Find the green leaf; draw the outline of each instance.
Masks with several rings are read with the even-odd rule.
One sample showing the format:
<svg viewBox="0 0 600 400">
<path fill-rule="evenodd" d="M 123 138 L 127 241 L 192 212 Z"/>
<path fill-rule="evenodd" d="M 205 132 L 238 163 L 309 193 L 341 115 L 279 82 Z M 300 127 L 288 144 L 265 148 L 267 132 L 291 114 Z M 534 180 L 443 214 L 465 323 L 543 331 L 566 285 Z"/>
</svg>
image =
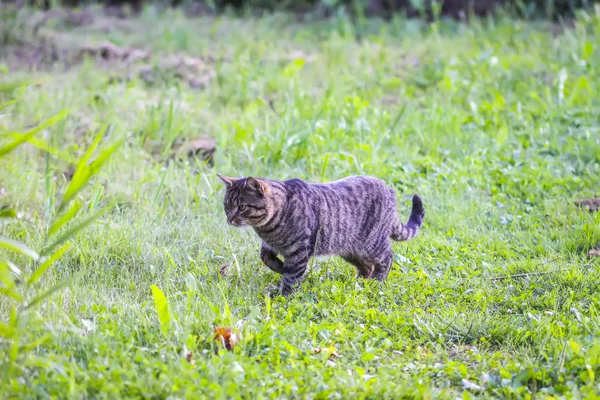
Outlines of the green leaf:
<svg viewBox="0 0 600 400">
<path fill-rule="evenodd" d="M 11 250 L 29 257 L 35 260 L 39 260 L 39 255 L 34 251 L 24 244 L 5 237 L 0 236 L 0 248 L 5 248 Z"/>
<path fill-rule="evenodd" d="M 27 141 L 32 145 L 65 161 L 72 164 L 76 163 L 75 158 L 68 154 L 50 146 L 46 141 L 33 137 Z M 20 135 L 13 133 L 10 135 L 15 139 L 20 137 Z"/>
<path fill-rule="evenodd" d="M 366 353 L 363 353 L 360 359 L 362 360 L 360 361 L 370 361 L 375 359 L 375 355 L 374 354 L 369 352 L 364 352 Z"/>
<path fill-rule="evenodd" d="M 47 235 L 50 236 L 57 232 L 60 228 L 72 220 L 77 213 L 80 209 L 83 203 L 80 202 L 76 202 L 73 206 L 66 211 L 60 218 L 53 223 L 49 230 Z"/>
<path fill-rule="evenodd" d="M 16 100 L 12 100 L 8 102 L 0 105 L 0 111 L 16 103 Z"/>
<path fill-rule="evenodd" d="M 14 331 L 12 328 L 5 324 L 0 323 L 0 337 L 9 338 L 10 338 L 14 335 Z"/>
<path fill-rule="evenodd" d="M 28 352 L 32 350 L 41 345 L 47 341 L 52 337 L 52 334 L 48 333 L 29 344 L 24 346 L 19 350 L 22 352 Z"/>
<path fill-rule="evenodd" d="M 1 260 L 0 261 L 0 281 L 6 288 L 11 289 L 15 286 L 14 278 L 10 268 L 7 261 Z"/>
<path fill-rule="evenodd" d="M 39 132 L 55 124 L 59 121 L 65 118 L 68 114 L 68 110 L 63 110 L 58 114 L 34 128 L 27 132 L 23 134 L 17 139 L 5 146 L 0 149 L 0 157 L 4 156 L 12 151 L 22 144 L 26 142 Z"/>
<path fill-rule="evenodd" d="M 68 250 L 69 250 L 72 244 L 66 244 L 55 252 L 53 255 L 46 260 L 36 269 L 28 280 L 28 284 L 32 284 L 36 283 L 49 268 L 55 262 Z"/>
<path fill-rule="evenodd" d="M 68 230 L 59 237 L 51 244 L 42 250 L 41 255 L 46 255 L 50 253 L 57 247 L 64 243 L 93 222 L 109 210 L 114 207 L 115 203 L 114 202 L 109 204 L 109 205 L 98 211 L 91 216 Z"/>
<path fill-rule="evenodd" d="M 0 211 L 0 218 L 16 218 L 17 216 L 17 214 L 15 210 L 9 209 L 5 209 Z"/>
<path fill-rule="evenodd" d="M 586 61 L 590 60 L 594 52 L 594 46 L 591 42 L 587 41 L 586 41 L 584 45 L 582 56 L 582 58 Z"/>
<path fill-rule="evenodd" d="M 301 58 L 300 58 L 293 61 L 292 61 L 287 65 L 286 66 L 283 71 L 283 75 L 287 77 L 293 77 L 297 75 L 303 68 L 305 64 L 305 60 Z"/>
<path fill-rule="evenodd" d="M 0 294 L 10 297 L 20 302 L 24 301 L 23 300 L 22 296 L 20 295 L 12 289 L 5 287 L 0 287 Z"/>
<path fill-rule="evenodd" d="M 93 151 L 97 146 L 102 136 L 102 133 L 100 133 L 88 150 L 78 163 L 77 168 L 70 183 L 65 192 L 62 202 L 59 207 L 60 212 L 74 196 L 84 188 L 92 177 L 98 173 L 103 165 L 107 162 L 109 158 L 124 142 L 126 138 L 122 138 L 116 141 L 106 149 L 88 166 L 87 163 Z"/>
<path fill-rule="evenodd" d="M 71 281 L 67 280 L 56 285 L 45 292 L 43 294 L 38 296 L 31 301 L 27 304 L 26 309 L 29 310 L 33 308 L 42 302 L 56 292 L 60 290 L 69 284 L 70 282 Z"/>
<path fill-rule="evenodd" d="M 170 329 L 171 316 L 169 310 L 168 302 L 166 297 L 162 291 L 155 285 L 151 285 L 151 288 L 154 300 L 154 305 L 160 322 L 161 330 L 166 333 Z"/>
</svg>

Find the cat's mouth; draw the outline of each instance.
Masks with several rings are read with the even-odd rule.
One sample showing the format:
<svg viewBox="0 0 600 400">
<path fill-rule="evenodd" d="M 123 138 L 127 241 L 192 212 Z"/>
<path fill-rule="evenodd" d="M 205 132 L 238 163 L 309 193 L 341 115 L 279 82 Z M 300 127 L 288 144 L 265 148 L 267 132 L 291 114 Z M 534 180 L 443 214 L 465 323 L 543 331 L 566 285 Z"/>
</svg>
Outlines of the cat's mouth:
<svg viewBox="0 0 600 400">
<path fill-rule="evenodd" d="M 232 221 L 228 221 L 229 224 L 235 227 L 242 227 L 248 225 L 247 223 L 243 221 L 233 220 Z"/>
</svg>

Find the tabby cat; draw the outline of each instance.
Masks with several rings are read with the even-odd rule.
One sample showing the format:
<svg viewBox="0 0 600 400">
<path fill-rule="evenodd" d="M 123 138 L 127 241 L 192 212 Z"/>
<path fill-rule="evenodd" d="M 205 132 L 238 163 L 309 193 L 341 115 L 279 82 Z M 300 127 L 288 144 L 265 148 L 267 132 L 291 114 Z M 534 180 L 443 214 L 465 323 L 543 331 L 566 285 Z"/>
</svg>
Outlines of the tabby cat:
<svg viewBox="0 0 600 400">
<path fill-rule="evenodd" d="M 310 184 L 298 179 L 279 181 L 251 177 L 243 178 L 234 178 L 218 175 L 226 186 L 224 205 L 228 223 L 234 226 L 251 226 L 263 241 L 260 250 L 260 258 L 271 270 L 283 275 L 280 291 L 284 296 L 290 294 L 303 280 L 309 259 L 314 256 L 327 255 L 338 255 L 358 268 L 358 273 L 365 278 L 385 280 L 391 268 L 393 256 L 390 240 L 407 241 L 416 236 L 423 222 L 424 208 L 419 196 L 413 195 L 411 217 L 406 225 L 400 222 L 396 209 L 396 197 L 394 191 L 379 180 L 368 176 L 355 176 L 324 184 Z M 283 262 L 277 255 L 284 257 Z"/>
</svg>

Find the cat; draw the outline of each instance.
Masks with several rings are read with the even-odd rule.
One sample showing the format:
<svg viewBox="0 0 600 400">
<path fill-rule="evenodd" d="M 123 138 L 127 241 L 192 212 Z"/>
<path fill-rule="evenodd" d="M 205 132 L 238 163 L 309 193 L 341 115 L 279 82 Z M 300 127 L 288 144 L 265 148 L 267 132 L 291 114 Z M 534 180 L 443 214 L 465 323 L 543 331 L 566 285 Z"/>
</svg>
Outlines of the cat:
<svg viewBox="0 0 600 400">
<path fill-rule="evenodd" d="M 284 297 L 293 292 L 303 281 L 309 259 L 314 256 L 337 255 L 356 267 L 360 276 L 384 281 L 392 266 L 393 255 L 390 240 L 407 241 L 416 236 L 423 222 L 425 213 L 421 198 L 417 194 L 412 197 L 412 212 L 406 225 L 400 222 L 396 208 L 396 196 L 393 190 L 380 180 L 369 176 L 353 176 L 328 183 L 311 184 L 299 179 L 280 181 L 249 177 L 233 178 L 216 174 L 226 186 L 224 208 L 228 223 L 236 227 L 250 226 L 262 240 L 260 258 L 266 266 L 283 277 L 279 291 Z"/>
</svg>

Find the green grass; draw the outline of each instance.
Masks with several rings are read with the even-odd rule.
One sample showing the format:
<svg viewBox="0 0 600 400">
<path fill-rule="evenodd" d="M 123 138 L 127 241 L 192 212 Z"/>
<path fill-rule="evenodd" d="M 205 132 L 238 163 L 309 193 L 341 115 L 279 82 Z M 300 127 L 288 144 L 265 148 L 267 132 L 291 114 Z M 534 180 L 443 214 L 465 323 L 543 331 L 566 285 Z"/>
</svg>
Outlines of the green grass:
<svg viewBox="0 0 600 400">
<path fill-rule="evenodd" d="M 579 15 L 574 27 L 553 37 L 547 23 L 500 20 L 461 24 L 439 21 L 431 25 L 399 19 L 387 23 L 365 20 L 354 26 L 345 17 L 300 25 L 282 14 L 244 20 L 227 17 L 187 19 L 177 12 L 160 14 L 148 8 L 142 16 L 107 34 L 91 25 L 73 29 L 56 23 L 43 29 L 62 34 L 63 43 L 93 43 L 104 41 L 152 50 L 152 64 L 179 52 L 201 58 L 216 76 L 205 89 L 192 89 L 168 73 L 150 85 L 138 79 L 123 81 L 109 79 L 125 67 L 117 63 L 101 64 L 86 60 L 66 71 L 58 66 L 28 72 L 5 53 L 0 81 L 2 102 L 15 99 L 0 120 L 1 132 L 24 131 L 66 108 L 70 116 L 37 136 L 64 153 L 59 157 L 26 145 L 0 160 L 0 201 L 24 213 L 21 219 L 0 225 L 1 234 L 40 248 L 55 206 L 50 199 L 60 198 L 67 185 L 62 172 L 89 147 L 103 123 L 111 126 L 100 147 L 127 135 L 127 142 L 79 196 L 87 213 L 110 199 L 121 204 L 74 238 L 72 247 L 34 289 L 40 292 L 68 278 L 71 283 L 41 304 L 25 342 L 50 333 L 49 339 L 30 350 L 19 353 L 16 363 L 7 368 L 9 340 L 0 341 L 3 377 L 0 386 L 2 398 L 112 398 L 119 397 L 186 398 L 574 398 L 600 396 L 600 262 L 585 255 L 600 243 L 600 214 L 578 210 L 572 201 L 598 195 L 600 174 L 600 12 Z M 428 211 L 421 236 L 410 242 L 394 245 L 397 261 L 385 284 L 357 280 L 354 268 L 336 258 L 313 260 L 302 288 L 288 299 L 268 297 L 268 287 L 280 281 L 258 258 L 259 241 L 251 231 L 227 227 L 221 204 L 224 191 L 215 173 L 327 181 L 353 174 L 378 175 L 397 190 L 400 214 L 408 218 L 411 194 L 420 194 Z M 193 139 L 205 133 L 219 140 L 214 170 L 196 160 L 164 163 L 160 158 L 175 139 Z M 230 353 L 213 340 L 214 326 L 232 327 L 242 338 Z M 157 314 L 151 285 L 163 291 L 169 306 Z M 0 322 L 7 324 L 11 299 L 0 298 Z M 501 276 L 539 272 L 544 274 L 493 280 Z M 10 83 L 26 81 L 30 84 L 14 91 Z M 230 265 L 224 277 L 218 272 L 225 263 Z"/>
</svg>

